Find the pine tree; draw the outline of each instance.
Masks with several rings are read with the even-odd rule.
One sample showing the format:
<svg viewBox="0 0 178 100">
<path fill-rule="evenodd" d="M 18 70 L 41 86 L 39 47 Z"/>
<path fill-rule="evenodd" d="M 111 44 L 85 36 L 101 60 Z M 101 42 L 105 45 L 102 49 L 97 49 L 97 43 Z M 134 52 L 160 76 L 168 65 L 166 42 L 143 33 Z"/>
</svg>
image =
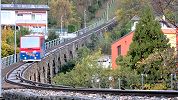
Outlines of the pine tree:
<svg viewBox="0 0 178 100">
<path fill-rule="evenodd" d="M 135 64 L 142 60 L 146 58 L 152 53 L 156 50 L 157 51 L 163 51 L 168 47 L 169 47 L 168 43 L 168 39 L 164 35 L 161 30 L 161 27 L 159 23 L 155 18 L 154 16 L 151 8 L 147 6 L 147 7 L 144 8 L 141 15 L 141 18 L 137 26 L 133 37 L 133 41 L 130 46 L 128 54 L 128 56 L 131 56 L 133 68 L 135 68 Z"/>
</svg>

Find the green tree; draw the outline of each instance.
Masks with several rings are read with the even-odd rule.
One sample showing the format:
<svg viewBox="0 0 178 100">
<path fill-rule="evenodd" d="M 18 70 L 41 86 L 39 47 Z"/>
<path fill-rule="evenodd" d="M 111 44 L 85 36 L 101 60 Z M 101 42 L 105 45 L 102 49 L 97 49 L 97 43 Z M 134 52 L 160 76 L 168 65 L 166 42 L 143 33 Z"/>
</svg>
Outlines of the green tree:
<svg viewBox="0 0 178 100">
<path fill-rule="evenodd" d="M 52 16 L 53 15 L 49 14 L 48 22 L 48 26 L 49 28 L 53 27 L 57 27 L 57 21 L 53 18 L 52 17 Z"/>
<path fill-rule="evenodd" d="M 89 49 L 94 51 L 95 50 L 98 48 L 99 40 L 98 36 L 96 34 L 92 34 L 90 38 L 91 40 L 91 42 L 87 44 L 87 48 L 89 48 Z"/>
<path fill-rule="evenodd" d="M 68 26 L 68 33 L 71 33 L 76 31 L 76 26 L 71 24 L 69 25 Z"/>
<path fill-rule="evenodd" d="M 77 61 L 79 61 L 79 62 L 85 57 L 91 53 L 90 49 L 88 49 L 88 48 L 84 46 L 84 47 L 78 49 L 77 54 Z"/>
<path fill-rule="evenodd" d="M 56 33 L 53 31 L 49 31 L 49 33 L 48 37 L 46 41 L 50 41 L 55 39 L 58 38 L 58 34 L 57 36 Z"/>
<path fill-rule="evenodd" d="M 102 50 L 102 53 L 107 54 L 111 54 L 111 40 L 112 42 L 111 37 L 111 33 L 109 32 L 105 32 L 103 36 L 103 38 L 101 38 L 99 42 L 99 46 Z"/>
<path fill-rule="evenodd" d="M 158 83 L 167 84 L 168 86 L 170 79 L 170 75 L 174 73 L 175 73 L 177 67 L 176 66 L 175 59 L 176 57 L 175 52 L 175 48 L 165 48 L 165 50 L 163 51 L 157 51 L 151 54 L 146 58 L 141 61 L 137 64 L 138 68 L 137 69 L 140 73 L 141 71 L 148 75 L 147 79 L 147 83 L 152 84 Z"/>
<path fill-rule="evenodd" d="M 97 62 L 97 60 L 101 54 L 101 51 L 97 51 L 99 52 L 95 52 L 94 54 L 85 56 L 79 63 L 78 61 L 75 67 L 72 71 L 65 73 L 67 74 L 61 73 L 55 77 L 54 77 L 53 81 L 57 84 L 70 85 L 70 86 L 81 87 L 92 87 L 92 76 L 95 75 L 99 77 L 100 77 L 100 74 L 101 70 L 99 70 L 101 67 L 100 68 Z"/>
<path fill-rule="evenodd" d="M 18 30 L 16 35 L 17 39 L 16 41 L 17 43 L 17 47 L 20 47 L 20 37 L 23 36 L 30 34 L 31 30 L 30 32 L 27 28 L 21 27 L 20 28 L 19 32 Z"/>
<path fill-rule="evenodd" d="M 130 21 L 126 21 L 123 23 L 121 23 L 115 27 L 114 28 L 112 31 L 113 31 L 110 37 L 111 37 L 112 41 L 115 41 L 127 34 L 131 31 L 131 22 Z"/>
<path fill-rule="evenodd" d="M 133 88 L 138 88 L 140 87 L 136 87 L 140 85 L 140 80 L 139 75 L 138 75 L 136 70 L 134 70 L 127 66 L 118 66 L 120 67 L 116 67 L 118 68 L 114 70 L 113 69 L 111 75 L 113 76 L 115 84 L 115 88 L 118 88 L 118 83 L 119 85 L 118 81 L 119 77 L 121 81 L 121 86 L 124 88 L 131 89 L 129 88 L 135 89 Z"/>
<path fill-rule="evenodd" d="M 159 23 L 155 18 L 154 16 L 151 8 L 147 6 L 147 8 L 146 6 L 142 12 L 141 17 L 141 18 L 137 26 L 136 27 L 135 34 L 134 32 L 133 40 L 131 44 L 129 49 L 128 54 L 129 55 L 132 57 L 133 67 L 133 68 L 137 67 L 134 65 L 139 61 L 140 61 L 145 58 L 147 58 L 150 54 L 154 52 L 154 50 L 163 51 L 165 50 L 165 48 L 169 47 L 168 42 L 169 41 L 164 35 L 161 30 L 161 27 Z"/>
</svg>

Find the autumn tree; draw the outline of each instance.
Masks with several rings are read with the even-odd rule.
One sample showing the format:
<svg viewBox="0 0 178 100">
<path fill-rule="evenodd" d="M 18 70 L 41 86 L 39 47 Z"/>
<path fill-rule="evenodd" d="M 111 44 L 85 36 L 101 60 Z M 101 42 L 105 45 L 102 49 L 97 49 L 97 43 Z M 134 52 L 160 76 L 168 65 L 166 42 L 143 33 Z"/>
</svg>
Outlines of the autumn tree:
<svg viewBox="0 0 178 100">
<path fill-rule="evenodd" d="M 5 57 L 6 57 L 10 55 L 14 54 L 14 46 L 12 45 L 7 44 L 5 41 L 2 41 L 2 53 L 1 51 L 2 58 Z M 18 50 L 17 49 L 17 51 L 18 51 Z"/>
<path fill-rule="evenodd" d="M 2 30 L 2 57 L 3 57 L 14 54 L 14 43 L 15 45 L 14 41 L 15 43 L 14 36 L 14 32 L 15 32 L 12 27 L 8 26 L 4 26 L 4 28 Z M 17 48 L 16 52 L 18 53 L 19 52 L 20 42 L 20 37 L 26 35 L 30 33 L 30 31 L 28 29 L 21 27 L 20 30 L 15 30 L 17 31 L 16 34 L 16 40 L 17 46 L 16 50 Z"/>
<path fill-rule="evenodd" d="M 10 26 L 4 26 L 3 30 L 2 31 L 2 41 L 6 42 L 8 44 L 13 45 L 14 43 L 14 33 Z"/>
<path fill-rule="evenodd" d="M 67 28 L 69 24 L 70 25 L 71 24 L 76 26 L 78 29 L 79 22 L 80 24 L 80 19 L 77 15 L 76 13 L 76 9 L 71 0 L 51 0 L 50 5 L 51 10 L 50 11 L 51 16 L 50 14 L 50 16 L 55 19 L 56 19 L 57 25 L 58 26 L 62 25 L 61 24 L 61 21 L 63 21 L 62 24 L 63 22 L 63 27 Z"/>
<path fill-rule="evenodd" d="M 117 1 L 119 8 L 116 10 L 115 15 L 116 17 L 118 22 L 120 23 L 118 24 L 117 25 L 114 29 L 113 32 L 115 34 L 112 34 L 112 40 L 114 40 L 114 41 L 125 35 L 131 31 L 131 20 L 134 16 L 139 15 L 140 10 L 145 6 L 145 3 L 146 5 L 148 1 L 146 0 L 119 0 Z"/>
<path fill-rule="evenodd" d="M 48 0 L 2 0 L 2 4 L 6 3 L 11 4 L 11 3 L 16 4 L 47 4 L 48 2 Z"/>
<path fill-rule="evenodd" d="M 178 20 L 178 15 L 177 17 L 178 14 L 177 9 L 178 11 L 177 5 L 178 7 L 178 1 L 176 0 L 152 0 L 151 3 L 153 7 L 155 12 L 157 15 L 162 15 L 160 16 L 165 15 L 167 22 L 168 20 L 170 24 L 171 23 L 175 25 L 176 27 L 176 23 Z"/>
<path fill-rule="evenodd" d="M 2 31 L 2 57 L 4 57 L 10 55 L 14 53 L 14 33 L 10 26 L 4 26 L 3 30 Z"/>
<path fill-rule="evenodd" d="M 119 8 L 115 13 L 119 22 L 124 22 L 131 19 L 133 16 L 138 15 L 140 10 L 144 7 L 147 2 L 148 4 L 148 0 L 119 0 L 118 4 L 119 2 Z"/>
</svg>

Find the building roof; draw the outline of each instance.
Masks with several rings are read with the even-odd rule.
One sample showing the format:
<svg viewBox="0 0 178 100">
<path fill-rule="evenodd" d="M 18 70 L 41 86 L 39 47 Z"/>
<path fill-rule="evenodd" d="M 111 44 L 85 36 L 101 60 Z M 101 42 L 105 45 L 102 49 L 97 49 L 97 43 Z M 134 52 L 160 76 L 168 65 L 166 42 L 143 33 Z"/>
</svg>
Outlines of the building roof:
<svg viewBox="0 0 178 100">
<path fill-rule="evenodd" d="M 164 28 L 166 29 L 163 28 L 161 29 L 164 34 L 176 34 L 176 29 L 174 28 Z"/>
<path fill-rule="evenodd" d="M 140 17 L 136 16 L 135 16 L 130 20 L 135 21 L 139 21 L 140 19 Z"/>
<path fill-rule="evenodd" d="M 113 44 L 117 42 L 131 34 L 135 32 L 136 31 L 130 31 L 130 32 L 121 37 L 113 42 L 111 43 Z"/>
<path fill-rule="evenodd" d="M 161 29 L 163 33 L 164 34 L 176 34 L 176 29 L 174 28 L 163 28 Z M 113 44 L 117 42 L 131 34 L 135 32 L 133 31 L 130 32 L 122 37 L 116 40 L 111 44 Z"/>
<path fill-rule="evenodd" d="M 1 4 L 1 9 L 4 10 L 49 10 L 49 6 L 47 5 L 39 5 L 25 4 Z"/>
</svg>

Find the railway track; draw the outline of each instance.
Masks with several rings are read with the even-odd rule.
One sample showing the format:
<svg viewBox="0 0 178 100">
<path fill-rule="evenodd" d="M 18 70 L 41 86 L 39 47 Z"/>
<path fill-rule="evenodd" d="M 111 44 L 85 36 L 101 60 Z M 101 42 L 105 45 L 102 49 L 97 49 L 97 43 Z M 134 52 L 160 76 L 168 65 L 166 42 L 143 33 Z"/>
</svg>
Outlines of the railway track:
<svg viewBox="0 0 178 100">
<path fill-rule="evenodd" d="M 8 73 L 7 74 L 5 78 L 5 81 L 9 83 L 25 87 L 25 88 L 29 88 L 43 90 L 61 91 L 79 92 L 86 93 L 94 93 L 99 94 L 97 93 L 104 94 L 122 95 L 145 96 L 159 96 L 174 97 L 178 97 L 178 91 L 168 90 L 164 90 L 160 91 L 154 90 L 151 91 L 147 90 L 129 90 L 111 89 L 107 89 L 89 88 L 77 88 L 69 86 L 57 85 L 50 84 L 44 83 L 35 82 L 30 80 L 25 79 L 24 76 L 25 71 L 29 69 L 31 65 L 35 63 L 36 62 L 30 62 L 32 63 L 27 63 L 23 64 L 20 66 L 16 68 L 15 68 Z M 99 26 L 96 28 L 87 32 L 84 34 L 78 36 L 78 37 L 71 39 L 68 41 L 64 43 L 64 42 L 59 45 L 61 46 L 55 47 L 53 48 L 48 50 L 45 57 L 49 56 L 50 55 L 59 50 L 65 46 L 70 44 L 74 42 L 84 38 L 90 35 L 94 32 L 96 32 L 102 29 L 115 22 L 115 19 L 114 19 L 110 21 L 109 22 Z"/>
<path fill-rule="evenodd" d="M 70 86 L 58 86 L 50 84 L 36 82 L 28 80 L 23 77 L 24 72 L 28 69 L 29 69 L 32 64 L 36 62 L 31 62 L 33 63 L 25 63 L 21 65 L 20 66 L 15 68 L 7 74 L 5 78 L 6 82 L 13 84 L 24 86 L 33 87 L 33 86 L 40 87 L 63 87 L 65 88 Z M 109 21 L 109 22 L 99 26 L 100 27 L 98 27 L 94 29 L 90 30 L 84 34 L 82 34 L 75 38 L 69 40 L 65 42 L 63 42 L 58 46 L 60 47 L 56 46 L 54 47 L 47 50 L 47 51 L 44 58 L 43 59 L 45 59 L 45 57 L 52 55 L 54 53 L 64 47 L 84 38 L 92 34 L 94 33 L 92 32 L 97 32 L 104 28 L 105 28 L 109 25 L 115 22 L 115 18 L 113 18 L 113 19 Z"/>
</svg>

